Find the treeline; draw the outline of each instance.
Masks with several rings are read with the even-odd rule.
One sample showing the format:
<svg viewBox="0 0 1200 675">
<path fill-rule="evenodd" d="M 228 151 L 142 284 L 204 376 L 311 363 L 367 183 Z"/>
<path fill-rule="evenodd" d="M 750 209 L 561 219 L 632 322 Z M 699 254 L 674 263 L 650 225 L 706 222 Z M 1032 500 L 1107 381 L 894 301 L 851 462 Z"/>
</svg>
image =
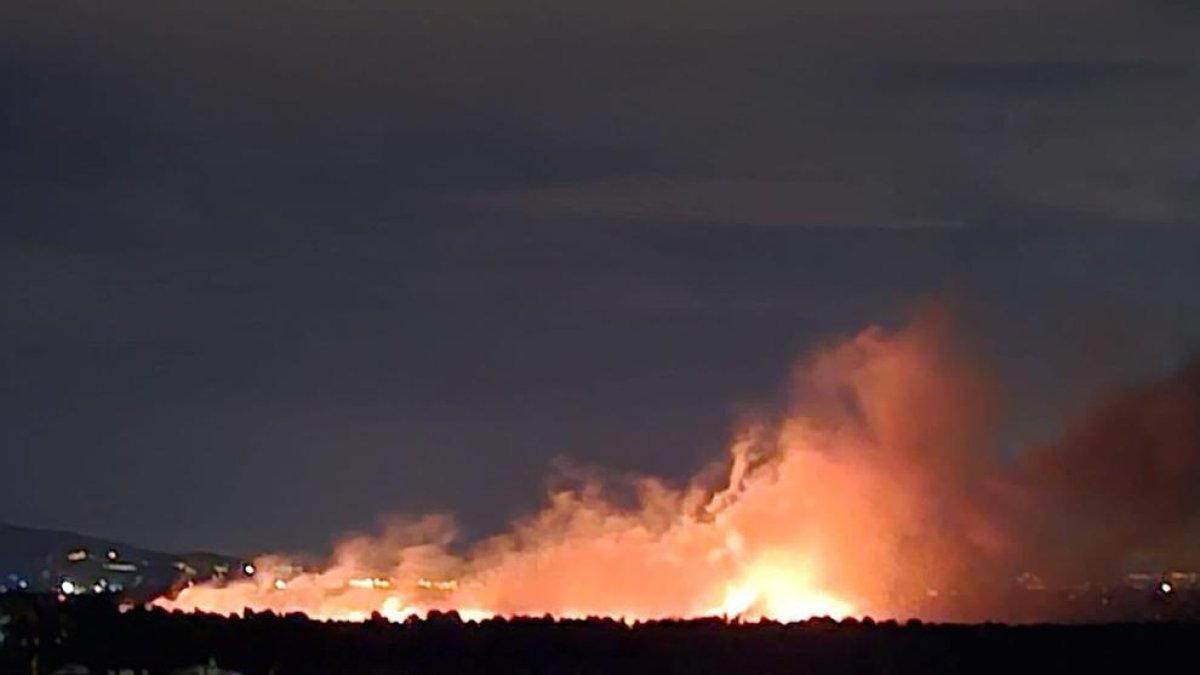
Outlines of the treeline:
<svg viewBox="0 0 1200 675">
<path fill-rule="evenodd" d="M 666 621 L 631 626 L 612 620 L 499 619 L 465 624 L 455 614 L 435 614 L 427 619 L 393 623 L 378 618 L 364 623 L 321 623 L 299 615 L 249 614 L 233 617 L 173 614 L 160 610 L 122 610 L 100 600 L 60 603 L 51 598 L 27 599 L 22 603 L 7 602 L 0 671 L 6 674 L 49 673 L 67 664 L 81 664 L 93 672 L 172 673 L 183 667 L 211 662 L 246 675 L 431 674 L 609 675 L 616 673 L 664 675 L 823 673 L 1006 673 L 1037 671 L 1073 672 L 1194 668 L 1194 645 L 1200 637 L 1200 622 L 1167 622 L 1064 626 L 949 625 L 820 619 L 794 624 L 728 624 L 720 620 Z"/>
</svg>

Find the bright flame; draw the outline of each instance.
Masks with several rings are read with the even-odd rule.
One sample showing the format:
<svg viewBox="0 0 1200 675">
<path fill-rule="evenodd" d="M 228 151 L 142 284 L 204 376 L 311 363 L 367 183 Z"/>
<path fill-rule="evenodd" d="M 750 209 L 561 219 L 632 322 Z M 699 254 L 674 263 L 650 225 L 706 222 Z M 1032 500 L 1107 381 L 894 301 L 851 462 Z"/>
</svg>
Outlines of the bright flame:
<svg viewBox="0 0 1200 675">
<path fill-rule="evenodd" d="M 813 581 L 802 567 L 775 564 L 770 562 L 753 566 L 741 583 L 729 587 L 722 605 L 714 614 L 731 618 L 737 617 L 751 620 L 763 618 L 786 622 L 800 621 L 813 617 L 826 617 L 842 619 L 853 615 L 854 611 L 849 603 L 815 587 Z"/>
</svg>

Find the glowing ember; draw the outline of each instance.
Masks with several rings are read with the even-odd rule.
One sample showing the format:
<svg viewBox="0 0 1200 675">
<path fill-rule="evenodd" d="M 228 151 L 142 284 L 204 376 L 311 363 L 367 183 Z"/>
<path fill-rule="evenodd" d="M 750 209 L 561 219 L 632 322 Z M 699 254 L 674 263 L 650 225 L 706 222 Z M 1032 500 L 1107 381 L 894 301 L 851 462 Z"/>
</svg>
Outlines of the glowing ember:
<svg viewBox="0 0 1200 675">
<path fill-rule="evenodd" d="M 387 579 L 377 578 L 357 578 L 347 581 L 349 587 L 363 589 L 385 589 L 391 587 L 391 583 Z"/>
</svg>

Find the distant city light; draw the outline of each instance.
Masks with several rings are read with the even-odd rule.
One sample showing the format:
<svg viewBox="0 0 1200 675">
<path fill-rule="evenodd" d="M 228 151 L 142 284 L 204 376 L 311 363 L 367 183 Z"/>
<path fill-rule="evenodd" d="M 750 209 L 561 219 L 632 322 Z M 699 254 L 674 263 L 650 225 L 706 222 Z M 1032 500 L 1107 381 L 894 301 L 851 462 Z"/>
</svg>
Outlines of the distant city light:
<svg viewBox="0 0 1200 675">
<path fill-rule="evenodd" d="M 245 575 L 249 576 L 253 576 L 255 574 L 256 570 L 255 566 L 251 563 L 245 563 L 242 568 Z"/>
<path fill-rule="evenodd" d="M 113 561 L 117 560 L 119 556 L 117 549 L 109 549 L 106 554 L 109 561 Z"/>
<path fill-rule="evenodd" d="M 70 595 L 74 594 L 77 590 L 76 584 L 72 581 L 68 579 L 64 579 L 60 584 L 60 588 L 61 592 L 65 595 Z"/>
<path fill-rule="evenodd" d="M 1159 585 L 1159 589 L 1164 595 L 1169 594 L 1173 592 L 1173 586 L 1168 582 L 1164 581 Z"/>
<path fill-rule="evenodd" d="M 287 583 L 282 579 L 276 579 L 273 585 L 276 590 L 283 590 L 287 587 Z"/>
</svg>

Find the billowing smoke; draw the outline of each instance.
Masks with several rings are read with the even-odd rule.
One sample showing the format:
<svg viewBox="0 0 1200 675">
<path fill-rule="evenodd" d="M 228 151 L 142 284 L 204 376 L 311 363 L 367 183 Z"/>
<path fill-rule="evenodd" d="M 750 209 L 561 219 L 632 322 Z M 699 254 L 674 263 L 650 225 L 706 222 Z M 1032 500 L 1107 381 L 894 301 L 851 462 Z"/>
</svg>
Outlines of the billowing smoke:
<svg viewBox="0 0 1200 675">
<path fill-rule="evenodd" d="M 1200 360 L 1193 359 L 1178 373 L 1161 381 L 1111 394 L 1095 402 L 1067 422 L 1058 440 L 1030 447 L 1015 464 L 1008 479 L 1008 516 L 1022 526 L 1018 533 L 1019 551 L 1050 573 L 1071 581 L 1110 577 L 1124 565 L 1137 563 L 1194 568 L 1200 561 L 1200 423 Z"/>
<path fill-rule="evenodd" d="M 803 361 L 795 372 L 793 402 L 785 414 L 740 430 L 720 471 L 705 471 L 686 486 L 672 486 L 654 478 L 610 479 L 592 476 L 550 493 L 548 506 L 497 536 L 464 548 L 456 547 L 453 522 L 443 516 L 396 523 L 381 536 L 352 538 L 339 547 L 333 561 L 320 572 L 290 573 L 284 559 L 264 558 L 256 579 L 189 588 L 164 606 L 222 612 L 268 609 L 331 618 L 364 618 L 375 611 L 393 619 L 434 609 L 455 610 L 466 616 L 507 615 L 607 616 L 634 619 L 716 615 L 794 620 L 815 615 L 925 616 L 931 597 L 956 597 L 963 615 L 988 611 L 988 590 L 1008 584 L 1024 569 L 1072 581 L 1113 575 L 1133 556 L 1153 556 L 1169 565 L 1196 560 L 1186 543 L 1200 530 L 1200 363 L 1165 381 L 1109 396 L 1067 423 L 1060 438 L 1009 457 L 1000 455 L 992 440 L 1001 416 L 992 379 L 959 343 L 947 314 L 931 311 L 896 333 L 872 327 Z"/>
</svg>

